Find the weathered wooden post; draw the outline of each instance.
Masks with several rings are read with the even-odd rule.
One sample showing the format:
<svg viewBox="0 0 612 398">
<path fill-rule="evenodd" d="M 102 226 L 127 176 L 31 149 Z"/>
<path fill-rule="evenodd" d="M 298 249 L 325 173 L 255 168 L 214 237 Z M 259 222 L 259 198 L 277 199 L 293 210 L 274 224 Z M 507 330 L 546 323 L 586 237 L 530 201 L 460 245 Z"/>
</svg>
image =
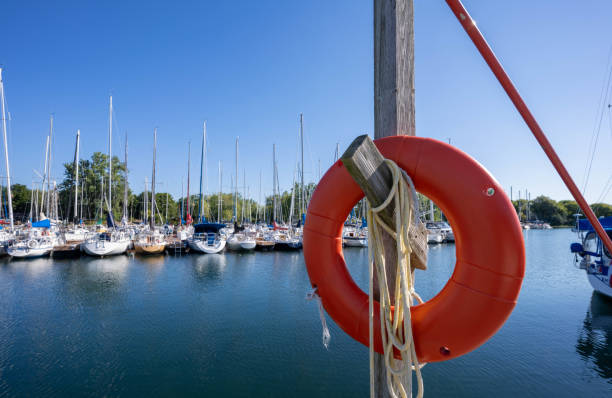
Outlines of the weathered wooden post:
<svg viewBox="0 0 612 398">
<path fill-rule="evenodd" d="M 413 0 L 374 0 L 374 137 L 379 138 L 397 135 L 415 135 L 414 70 L 414 15 Z M 382 156 L 368 136 L 359 136 L 349 147 L 342 157 L 343 163 L 351 175 L 360 186 L 373 206 L 379 205 L 387 197 L 392 181 L 391 172 L 384 162 Z M 383 240 L 389 287 L 395 285 L 396 251 L 395 240 L 388 235 L 384 235 Z M 386 370 L 383 355 L 375 354 L 375 396 L 380 397 L 389 397 L 386 380 Z M 381 215 L 383 219 L 393 225 L 393 209 L 389 209 L 386 213 Z"/>
</svg>

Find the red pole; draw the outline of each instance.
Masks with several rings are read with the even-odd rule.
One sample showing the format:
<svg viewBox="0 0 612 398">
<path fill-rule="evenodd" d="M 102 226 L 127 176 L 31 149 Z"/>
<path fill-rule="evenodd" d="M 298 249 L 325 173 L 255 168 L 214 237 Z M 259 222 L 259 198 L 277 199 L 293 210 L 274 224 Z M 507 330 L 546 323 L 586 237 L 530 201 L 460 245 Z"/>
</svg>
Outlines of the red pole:
<svg viewBox="0 0 612 398">
<path fill-rule="evenodd" d="M 460 0 L 445 0 L 480 53 L 483 57 L 511 100 L 562 179 L 607 249 L 612 253 L 612 241 L 605 231 L 590 207 L 584 198 L 550 143 L 505 71 L 471 17 L 464 7 Z"/>
</svg>

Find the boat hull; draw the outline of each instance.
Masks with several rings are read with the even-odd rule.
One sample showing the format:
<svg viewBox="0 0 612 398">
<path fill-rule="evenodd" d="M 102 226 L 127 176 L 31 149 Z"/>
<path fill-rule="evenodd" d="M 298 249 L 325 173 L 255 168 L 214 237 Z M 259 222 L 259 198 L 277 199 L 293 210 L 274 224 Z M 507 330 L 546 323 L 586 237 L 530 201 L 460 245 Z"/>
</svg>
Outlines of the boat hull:
<svg viewBox="0 0 612 398">
<path fill-rule="evenodd" d="M 214 245 L 211 245 L 206 242 L 207 241 L 195 239 L 190 239 L 188 242 L 190 248 L 195 251 L 200 253 L 211 254 L 215 254 L 220 252 L 224 249 L 226 245 L 226 241 L 223 239 L 218 240 Z"/>
<path fill-rule="evenodd" d="M 128 240 L 124 241 L 99 241 L 87 242 L 83 245 L 83 249 L 86 254 L 99 257 L 104 256 L 108 256 L 122 254 L 126 252 L 131 241 Z"/>
<path fill-rule="evenodd" d="M 248 241 L 228 241 L 228 248 L 233 251 L 249 251 L 254 250 L 256 246 L 256 242 L 254 241 L 246 240 Z"/>
<path fill-rule="evenodd" d="M 134 249 L 136 253 L 144 255 L 149 255 L 160 254 L 164 253 L 166 246 L 165 244 L 140 245 L 140 244 L 135 243 L 134 245 Z"/>
<path fill-rule="evenodd" d="M 275 250 L 282 251 L 297 251 L 301 249 L 302 247 L 302 243 L 300 242 L 282 242 L 277 241 L 276 243 L 275 241 Z"/>
<path fill-rule="evenodd" d="M 587 277 L 594 290 L 599 293 L 612 298 L 612 290 L 611 281 L 612 277 L 610 275 L 606 276 L 599 274 L 587 273 Z"/>
<path fill-rule="evenodd" d="M 31 258 L 47 256 L 51 253 L 51 247 L 45 248 L 32 248 L 34 249 L 28 248 L 12 248 L 8 247 L 8 253 L 11 257 L 16 258 Z"/>
<path fill-rule="evenodd" d="M 343 240 L 344 245 L 348 247 L 366 247 L 368 246 L 368 242 L 366 238 L 352 238 L 345 237 Z"/>
<path fill-rule="evenodd" d="M 255 250 L 260 251 L 270 251 L 274 250 L 275 246 L 275 243 L 271 241 L 256 241 L 256 245 Z"/>
</svg>

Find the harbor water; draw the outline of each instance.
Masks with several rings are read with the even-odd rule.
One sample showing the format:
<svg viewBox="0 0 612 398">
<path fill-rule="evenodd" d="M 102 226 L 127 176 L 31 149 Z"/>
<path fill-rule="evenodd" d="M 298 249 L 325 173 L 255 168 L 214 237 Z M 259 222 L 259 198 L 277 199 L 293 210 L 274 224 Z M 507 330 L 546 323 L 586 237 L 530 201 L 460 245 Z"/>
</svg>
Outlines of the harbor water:
<svg viewBox="0 0 612 398">
<path fill-rule="evenodd" d="M 304 300 L 310 286 L 301 251 L 235 254 L 227 251 L 221 255 L 194 255 L 152 257 L 126 256 L 99 259 L 87 257 L 74 260 L 37 259 L 21 261 L 0 260 L 0 396 L 151 396 L 266 397 L 361 397 L 369 395 L 368 349 L 350 339 L 328 318 L 332 337 L 328 350 L 322 345 L 320 320 L 315 302 Z M 516 309 L 502 329 L 481 348 L 456 360 L 426 365 L 423 371 L 426 397 L 612 397 L 612 301 L 593 293 L 584 272 L 574 268 L 568 245 L 576 238 L 568 229 L 524 231 L 527 254 L 526 276 Z M 417 272 L 417 290 L 426 299 L 433 297 L 450 277 L 454 264 L 454 244 L 429 247 L 429 270 Z M 363 289 L 367 288 L 367 249 L 345 248 L 345 254 L 352 276 Z"/>
</svg>

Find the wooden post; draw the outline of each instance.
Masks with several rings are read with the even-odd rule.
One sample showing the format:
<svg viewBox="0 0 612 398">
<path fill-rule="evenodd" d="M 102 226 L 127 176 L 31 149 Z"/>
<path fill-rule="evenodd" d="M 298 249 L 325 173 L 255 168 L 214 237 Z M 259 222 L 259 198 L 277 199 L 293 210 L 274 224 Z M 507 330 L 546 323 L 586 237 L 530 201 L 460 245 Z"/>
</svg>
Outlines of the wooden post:
<svg viewBox="0 0 612 398">
<path fill-rule="evenodd" d="M 415 135 L 414 66 L 414 13 L 413 0 L 374 0 L 374 106 L 375 138 L 399 135 Z M 343 164 L 361 187 L 372 205 L 380 204 L 387 197 L 391 184 L 391 172 L 383 161 L 382 156 L 367 136 L 361 136 L 354 141 L 342 157 Z M 382 355 L 375 354 L 374 367 L 375 397 L 390 397 L 387 387 L 385 362 Z M 395 285 L 395 268 L 397 262 L 395 240 L 384 233 L 383 240 L 389 287 Z M 391 207 L 382 216 L 383 220 L 394 226 Z M 411 392 L 411 375 L 407 381 Z M 375 287 L 375 296 L 379 295 Z"/>
</svg>

